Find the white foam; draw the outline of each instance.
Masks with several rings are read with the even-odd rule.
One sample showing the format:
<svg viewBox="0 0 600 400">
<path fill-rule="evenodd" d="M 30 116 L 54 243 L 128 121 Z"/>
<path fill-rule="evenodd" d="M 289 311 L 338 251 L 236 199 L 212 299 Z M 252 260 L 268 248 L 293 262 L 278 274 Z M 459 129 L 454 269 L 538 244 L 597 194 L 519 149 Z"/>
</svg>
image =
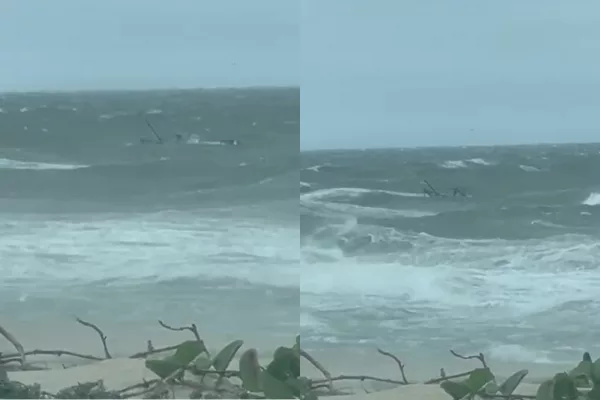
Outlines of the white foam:
<svg viewBox="0 0 600 400">
<path fill-rule="evenodd" d="M 24 107 L 19 110 L 21 113 L 26 112 L 28 112 L 30 109 L 28 107 Z"/>
<path fill-rule="evenodd" d="M 392 217 L 419 218 L 437 215 L 437 212 L 427 211 L 415 209 L 394 209 L 362 206 L 348 203 L 340 203 L 328 200 L 355 198 L 368 194 L 372 194 L 383 193 L 396 196 L 407 197 L 422 197 L 422 194 L 397 192 L 382 190 L 358 188 L 331 188 L 329 189 L 323 189 L 308 193 L 300 194 L 300 200 L 301 204 L 307 207 L 320 214 L 324 211 L 336 214 L 380 218 Z"/>
<path fill-rule="evenodd" d="M 592 192 L 582 203 L 583 205 L 594 206 L 600 205 L 600 193 L 598 192 Z"/>
<path fill-rule="evenodd" d="M 151 109 L 147 111 L 146 110 L 146 114 L 151 114 L 149 115 L 156 114 L 161 114 L 163 111 L 159 109 Z"/>
<path fill-rule="evenodd" d="M 320 172 L 320 169 L 324 167 L 328 167 L 331 166 L 331 165 L 327 163 L 325 164 L 320 165 L 316 165 L 309 167 L 305 168 L 304 170 L 315 172 Z"/>
<path fill-rule="evenodd" d="M 519 168 L 523 170 L 523 171 L 530 172 L 537 172 L 541 170 L 537 168 L 532 166 L 526 165 L 519 165 Z"/>
<path fill-rule="evenodd" d="M 327 189 L 323 189 L 319 190 L 309 193 L 301 195 L 301 200 L 306 201 L 319 201 L 338 198 L 341 197 L 357 197 L 363 195 L 363 194 L 373 192 L 369 189 L 357 188 L 331 188 Z"/>
<path fill-rule="evenodd" d="M 341 197 L 348 198 L 354 198 L 362 196 L 366 194 L 377 194 L 377 193 L 403 197 L 423 197 L 423 193 L 400 192 L 376 189 L 356 188 L 330 188 L 328 189 L 323 189 L 301 195 L 301 201 L 321 201 L 339 198 Z"/>
<path fill-rule="evenodd" d="M 444 161 L 441 165 L 442 168 L 452 169 L 463 168 L 467 168 L 467 166 L 465 162 L 461 160 L 447 160 L 449 161 Z"/>
<path fill-rule="evenodd" d="M 117 117 L 130 115 L 129 114 L 129 113 L 121 111 L 120 112 L 116 112 L 107 114 L 103 114 L 99 116 L 99 119 L 102 120 L 109 120 Z"/>
<path fill-rule="evenodd" d="M 443 168 L 451 169 L 464 168 L 468 168 L 468 164 L 474 164 L 484 166 L 489 166 L 494 164 L 484 159 L 480 158 L 472 158 L 465 160 L 448 160 L 441 163 L 440 166 Z"/>
<path fill-rule="evenodd" d="M 547 221 L 541 220 L 534 220 L 529 223 L 532 225 L 537 225 L 546 227 L 551 228 L 567 228 L 563 225 L 557 224 Z M 552 214 L 550 213 L 544 213 L 547 215 Z"/>
<path fill-rule="evenodd" d="M 553 364 L 557 362 L 549 359 L 550 351 L 540 351 L 528 348 L 520 345 L 512 344 L 499 344 L 493 345 L 484 353 L 492 358 L 503 361 L 523 363 L 544 364 Z"/>
<path fill-rule="evenodd" d="M 202 145 L 209 146 L 224 146 L 225 144 L 219 141 L 210 141 L 202 140 L 200 136 L 196 134 L 190 134 L 186 142 L 188 144 Z"/>
<path fill-rule="evenodd" d="M 302 187 L 306 187 L 310 188 L 311 186 L 310 184 L 306 182 L 300 181 L 300 186 Z"/>
<path fill-rule="evenodd" d="M 0 168 L 10 169 L 31 170 L 70 170 L 75 169 L 86 168 L 90 165 L 65 164 L 47 163 L 39 162 L 21 161 L 8 159 L 4 158 L 0 158 Z"/>
<path fill-rule="evenodd" d="M 325 210 L 336 213 L 345 214 L 350 214 L 354 216 L 363 217 L 386 218 L 400 217 L 409 218 L 419 218 L 438 215 L 438 212 L 427 211 L 415 209 L 394 209 L 362 206 L 344 203 L 327 202 L 325 203 L 321 203 L 320 207 L 321 211 Z"/>
<path fill-rule="evenodd" d="M 480 165 L 488 166 L 493 165 L 492 163 L 485 160 L 481 158 L 474 158 L 466 160 L 467 162 Z"/>
<path fill-rule="evenodd" d="M 125 282 L 134 282 L 141 279 L 168 280 L 176 278 L 195 277 L 215 278 L 234 277 L 254 283 L 298 287 L 299 281 L 299 233 L 297 228 L 277 226 L 265 226 L 260 222 L 199 216 L 190 218 L 189 214 L 164 213 L 123 218 L 108 217 L 101 219 L 73 221 L 24 219 L 3 220 L 3 233 L 0 237 L 0 253 L 4 262 L 0 266 L 0 274 L 5 280 L 22 279 L 37 282 L 93 281 L 108 279 L 115 279 Z"/>
<path fill-rule="evenodd" d="M 412 250 L 390 255 L 385 259 L 370 257 L 345 257 L 336 249 L 332 250 L 330 262 L 310 262 L 315 259 L 309 254 L 314 250 L 309 245 L 302 248 L 302 292 L 314 295 L 314 307 L 324 309 L 335 303 L 371 306 L 400 304 L 405 308 L 420 313 L 424 307 L 459 313 L 464 316 L 480 314 L 483 307 L 490 317 L 524 315 L 550 309 L 570 301 L 595 299 L 600 281 L 600 271 L 597 260 L 600 256 L 600 243 L 588 237 L 565 236 L 552 239 L 519 241 L 485 240 L 450 240 L 421 234 L 403 237 L 412 244 Z M 329 249 L 320 249 L 324 254 Z"/>
</svg>

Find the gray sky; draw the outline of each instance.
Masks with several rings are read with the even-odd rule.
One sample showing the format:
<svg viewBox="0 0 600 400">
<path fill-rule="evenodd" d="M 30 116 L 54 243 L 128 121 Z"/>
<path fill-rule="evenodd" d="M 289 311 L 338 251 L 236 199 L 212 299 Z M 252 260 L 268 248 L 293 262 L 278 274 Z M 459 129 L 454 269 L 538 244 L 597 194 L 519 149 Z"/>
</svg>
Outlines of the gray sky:
<svg viewBox="0 0 600 400">
<path fill-rule="evenodd" d="M 299 85 L 300 42 L 299 5 L 295 0 L 56 0 L 49 1 L 0 0 L 0 91 L 144 88 L 287 85 Z"/>
<path fill-rule="evenodd" d="M 302 11 L 302 122 L 301 145 L 303 149 L 518 143 L 581 141 L 600 141 L 600 2 L 593 0 L 570 2 L 562 0 L 513 0 L 493 1 L 471 0 L 304 0 Z"/>
</svg>

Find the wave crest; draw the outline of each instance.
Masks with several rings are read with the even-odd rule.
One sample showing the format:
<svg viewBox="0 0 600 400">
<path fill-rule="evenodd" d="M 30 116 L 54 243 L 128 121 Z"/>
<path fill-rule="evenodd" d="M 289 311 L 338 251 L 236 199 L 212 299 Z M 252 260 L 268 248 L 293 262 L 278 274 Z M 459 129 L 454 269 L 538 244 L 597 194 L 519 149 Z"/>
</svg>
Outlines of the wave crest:
<svg viewBox="0 0 600 400">
<path fill-rule="evenodd" d="M 25 161 L 14 160 L 5 158 L 0 158 L 0 168 L 8 169 L 27 170 L 69 170 L 85 168 L 91 167 L 89 165 L 69 164 L 47 163 L 43 162 Z"/>
</svg>

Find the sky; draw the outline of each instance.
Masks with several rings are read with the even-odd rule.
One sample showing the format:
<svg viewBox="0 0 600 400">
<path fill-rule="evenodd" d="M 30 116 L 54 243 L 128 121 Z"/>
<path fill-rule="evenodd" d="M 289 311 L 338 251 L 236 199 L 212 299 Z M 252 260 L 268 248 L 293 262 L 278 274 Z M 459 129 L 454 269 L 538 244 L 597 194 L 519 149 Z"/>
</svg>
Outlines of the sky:
<svg viewBox="0 0 600 400">
<path fill-rule="evenodd" d="M 0 91 L 76 90 L 89 89 L 132 89 L 251 86 L 298 86 L 300 81 L 300 40 L 299 5 L 298 1 L 278 0 L 61 0 L 44 1 L 0 0 Z"/>
<path fill-rule="evenodd" d="M 562 0 L 510 0 L 494 1 L 472 0 L 305 0 L 302 5 L 301 149 L 439 146 L 600 141 L 600 2 L 593 0 L 570 2 Z"/>
</svg>

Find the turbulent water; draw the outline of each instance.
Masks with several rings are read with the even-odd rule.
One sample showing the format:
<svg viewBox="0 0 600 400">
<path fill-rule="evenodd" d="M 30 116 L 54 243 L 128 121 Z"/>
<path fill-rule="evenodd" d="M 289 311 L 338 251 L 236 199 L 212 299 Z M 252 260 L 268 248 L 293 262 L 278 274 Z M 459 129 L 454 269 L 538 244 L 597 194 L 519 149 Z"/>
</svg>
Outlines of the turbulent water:
<svg viewBox="0 0 600 400">
<path fill-rule="evenodd" d="M 258 331 L 297 332 L 298 276 L 298 196 L 299 89 L 247 89 L 81 93 L 4 94 L 0 98 L 0 254 L 0 315 L 17 325 L 26 324 L 41 316 L 71 318 L 71 312 L 120 323 L 135 323 L 162 318 L 183 324 L 210 318 L 211 324 L 202 329 L 233 333 L 246 317 Z M 145 120 L 154 127 L 164 144 L 147 143 L 156 139 Z M 220 140 L 238 140 L 239 146 L 223 145 Z M 258 315 L 259 308 L 273 315 Z"/>
<path fill-rule="evenodd" d="M 385 346 L 414 359 L 446 353 L 450 347 L 483 352 L 500 361 L 548 364 L 579 359 L 584 348 L 599 350 L 595 333 L 600 327 L 597 316 L 600 311 L 600 145 L 539 146 L 303 152 L 301 164 L 302 326 L 305 341 L 315 348 L 332 347 L 372 350 L 373 345 Z M 423 193 L 425 179 L 443 196 L 428 198 Z M 468 197 L 452 196 L 454 186 L 463 189 Z"/>
</svg>

